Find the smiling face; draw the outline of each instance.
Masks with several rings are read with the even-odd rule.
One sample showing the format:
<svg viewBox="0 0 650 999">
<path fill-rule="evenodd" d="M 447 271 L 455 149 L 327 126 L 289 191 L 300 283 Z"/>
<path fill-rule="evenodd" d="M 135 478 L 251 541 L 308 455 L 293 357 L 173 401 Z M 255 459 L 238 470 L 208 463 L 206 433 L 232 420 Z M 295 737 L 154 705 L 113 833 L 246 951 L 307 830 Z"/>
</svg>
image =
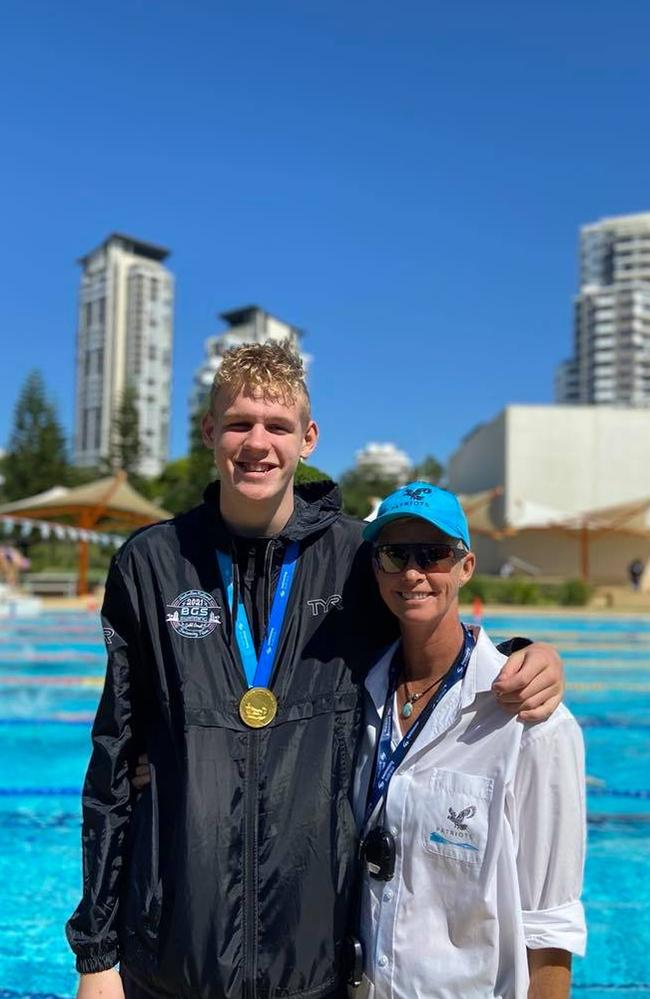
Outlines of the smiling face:
<svg viewBox="0 0 650 999">
<path fill-rule="evenodd" d="M 402 571 L 394 573 L 381 571 L 375 565 L 375 574 L 382 598 L 388 607 L 403 624 L 436 626 L 450 615 L 457 616 L 459 588 L 472 577 L 475 565 L 475 556 L 470 552 L 453 562 L 449 571 L 427 571 L 420 568 L 412 556 Z M 377 539 L 377 544 L 457 544 L 456 540 L 450 538 L 433 525 L 419 518 L 411 517 L 393 521 L 386 525 Z"/>
<path fill-rule="evenodd" d="M 221 496 L 222 512 L 231 520 L 255 507 L 274 516 L 278 510 L 286 512 L 288 518 L 293 507 L 293 477 L 299 460 L 310 455 L 316 444 L 318 433 L 317 425 L 307 415 L 303 400 L 285 401 L 270 398 L 260 389 L 243 390 L 233 397 L 224 391 L 220 392 L 211 411 L 204 416 L 202 426 L 204 444 L 212 450 L 221 481 Z"/>
</svg>

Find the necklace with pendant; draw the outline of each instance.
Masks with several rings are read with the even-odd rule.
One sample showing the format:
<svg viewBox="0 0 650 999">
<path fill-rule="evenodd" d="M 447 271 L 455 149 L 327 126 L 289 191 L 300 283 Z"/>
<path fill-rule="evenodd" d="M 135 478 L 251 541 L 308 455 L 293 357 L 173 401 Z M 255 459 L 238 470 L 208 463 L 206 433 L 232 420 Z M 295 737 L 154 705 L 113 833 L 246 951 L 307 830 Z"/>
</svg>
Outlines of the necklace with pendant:
<svg viewBox="0 0 650 999">
<path fill-rule="evenodd" d="M 404 685 L 406 693 L 406 697 L 405 702 L 401 709 L 401 716 L 406 719 L 410 717 L 413 712 L 414 704 L 437 685 L 438 685 L 444 677 L 439 677 L 423 690 L 412 695 L 409 690 L 408 683 L 404 679 Z"/>
</svg>

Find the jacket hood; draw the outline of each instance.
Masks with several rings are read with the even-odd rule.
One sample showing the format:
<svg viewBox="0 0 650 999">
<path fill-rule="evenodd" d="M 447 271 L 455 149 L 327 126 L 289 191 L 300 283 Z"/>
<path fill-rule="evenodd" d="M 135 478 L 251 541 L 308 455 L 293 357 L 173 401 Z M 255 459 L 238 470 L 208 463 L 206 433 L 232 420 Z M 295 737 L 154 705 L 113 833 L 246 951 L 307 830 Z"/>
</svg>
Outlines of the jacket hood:
<svg viewBox="0 0 650 999">
<path fill-rule="evenodd" d="M 277 536 L 280 541 L 300 541 L 322 532 L 341 516 L 341 495 L 338 486 L 330 480 L 297 484 L 294 489 L 294 510 L 289 520 L 283 529 Z M 223 548 L 230 548 L 231 534 L 220 513 L 220 483 L 216 481 L 209 484 L 204 493 L 204 503 L 202 509 L 206 518 L 216 533 L 217 544 Z"/>
</svg>

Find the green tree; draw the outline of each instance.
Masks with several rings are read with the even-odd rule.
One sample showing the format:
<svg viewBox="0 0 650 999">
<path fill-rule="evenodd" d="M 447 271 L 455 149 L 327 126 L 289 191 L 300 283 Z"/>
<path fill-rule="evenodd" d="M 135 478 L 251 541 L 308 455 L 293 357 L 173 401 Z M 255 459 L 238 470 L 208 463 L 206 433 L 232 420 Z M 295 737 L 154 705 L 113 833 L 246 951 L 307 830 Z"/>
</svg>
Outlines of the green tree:
<svg viewBox="0 0 650 999">
<path fill-rule="evenodd" d="M 340 486 L 342 494 L 344 510 L 351 515 L 364 519 L 371 510 L 373 500 L 382 499 L 401 484 L 397 478 L 388 476 L 379 469 L 367 466 L 362 468 L 355 467 L 343 473 L 340 479 Z"/>
<path fill-rule="evenodd" d="M 203 410 L 199 407 L 192 416 L 190 424 L 189 451 L 188 459 L 189 463 L 188 471 L 191 481 L 195 483 L 195 487 L 198 491 L 198 498 L 195 502 L 200 502 L 203 492 L 207 485 L 217 477 L 217 473 L 214 463 L 213 452 L 203 444 L 202 426 Z"/>
<path fill-rule="evenodd" d="M 2 471 L 5 480 L 2 489 L 7 501 L 20 499 L 66 483 L 68 470 L 65 435 L 59 421 L 54 403 L 48 399 L 43 378 L 39 371 L 34 370 L 28 376 L 21 390 L 14 412 L 12 429 Z"/>
<path fill-rule="evenodd" d="M 168 463 L 158 477 L 144 484 L 143 490 L 149 498 L 174 514 L 182 512 L 200 504 L 206 487 L 217 476 L 211 451 L 203 445 L 201 426 L 203 412 L 198 409 L 191 419 L 189 443 L 190 447 L 188 455 Z"/>
<path fill-rule="evenodd" d="M 138 479 L 138 467 L 144 453 L 140 436 L 139 413 L 137 403 L 137 393 L 134 386 L 127 383 L 123 391 L 113 420 L 108 461 L 111 470 L 115 471 L 123 469 L 134 482 Z"/>
<path fill-rule="evenodd" d="M 438 486 L 444 474 L 444 467 L 434 456 L 428 455 L 414 467 L 412 475 L 413 479 L 425 481 Z"/>
<path fill-rule="evenodd" d="M 295 483 L 298 485 L 311 482 L 318 482 L 331 480 L 331 476 L 316 467 L 301 461 L 297 468 L 295 476 Z"/>
</svg>

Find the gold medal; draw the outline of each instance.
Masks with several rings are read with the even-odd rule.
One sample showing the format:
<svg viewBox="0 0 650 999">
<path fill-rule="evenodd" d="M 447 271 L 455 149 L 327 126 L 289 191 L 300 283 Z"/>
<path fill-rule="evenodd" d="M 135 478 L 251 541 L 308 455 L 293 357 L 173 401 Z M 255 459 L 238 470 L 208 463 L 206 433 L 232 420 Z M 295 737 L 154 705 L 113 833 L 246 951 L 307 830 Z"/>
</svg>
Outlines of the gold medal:
<svg viewBox="0 0 650 999">
<path fill-rule="evenodd" d="M 252 687 L 242 696 L 239 706 L 239 713 L 242 720 L 246 725 L 252 728 L 261 728 L 270 724 L 276 716 L 278 708 L 276 697 L 269 688 L 259 687 Z"/>
</svg>

